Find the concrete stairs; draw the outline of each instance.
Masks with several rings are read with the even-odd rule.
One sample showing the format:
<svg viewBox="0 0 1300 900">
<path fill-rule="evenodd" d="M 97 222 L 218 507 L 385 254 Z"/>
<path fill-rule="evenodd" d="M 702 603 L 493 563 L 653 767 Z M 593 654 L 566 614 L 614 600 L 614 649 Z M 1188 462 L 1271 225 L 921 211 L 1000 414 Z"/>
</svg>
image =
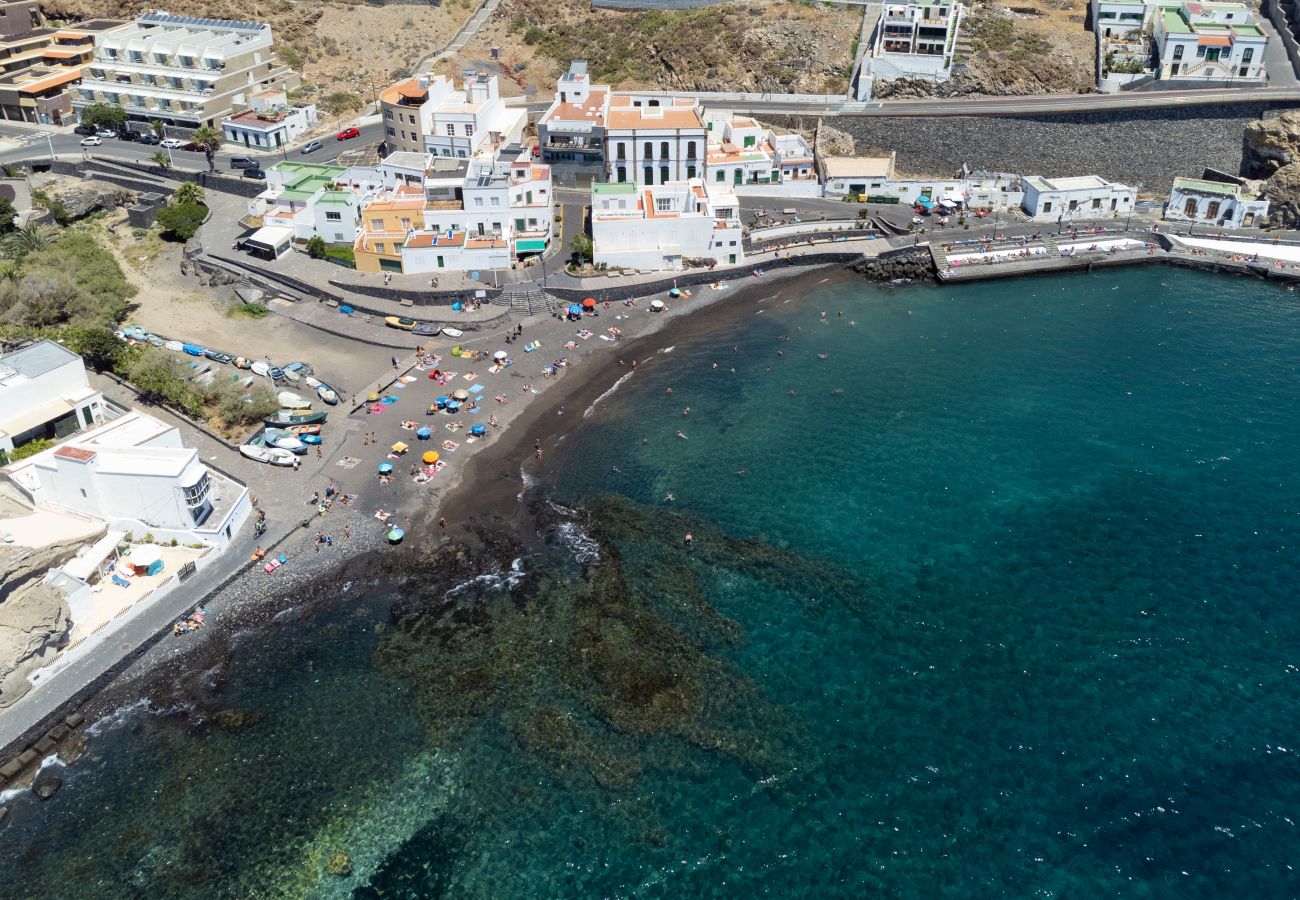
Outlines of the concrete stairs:
<svg viewBox="0 0 1300 900">
<path fill-rule="evenodd" d="M 492 298 L 490 302 L 495 305 L 505 306 L 525 313 L 529 315 L 554 312 L 559 306 L 558 302 L 540 289 L 530 288 L 526 289 L 510 289 L 501 291 L 498 295 Z"/>
</svg>

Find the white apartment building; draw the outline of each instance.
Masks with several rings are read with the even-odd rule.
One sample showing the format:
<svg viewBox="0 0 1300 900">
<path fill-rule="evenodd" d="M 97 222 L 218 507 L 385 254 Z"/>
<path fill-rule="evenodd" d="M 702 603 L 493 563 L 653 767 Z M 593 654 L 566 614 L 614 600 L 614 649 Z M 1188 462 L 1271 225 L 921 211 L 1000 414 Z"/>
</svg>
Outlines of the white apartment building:
<svg viewBox="0 0 1300 900">
<path fill-rule="evenodd" d="M 139 533 L 152 532 L 158 541 L 200 542 L 223 549 L 252 511 L 247 487 L 203 465 L 196 449 L 184 447 L 179 430 L 145 414 L 134 411 L 3 469 L 4 474 L 30 497 L 36 507 L 65 511 L 105 522 L 109 529 Z"/>
<path fill-rule="evenodd" d="M 707 134 L 698 101 L 692 98 L 661 94 L 615 94 L 610 101 L 606 119 L 606 175 L 609 182 L 652 186 L 703 178 L 706 158 Z"/>
<path fill-rule="evenodd" d="M 42 341 L 0 356 L 0 450 L 9 455 L 15 449 L 38 439 L 59 439 L 104 420 L 107 410 L 102 394 L 90 386 L 82 358 L 59 344 L 49 341 Z"/>
<path fill-rule="evenodd" d="M 462 89 L 457 89 L 452 81 L 442 76 L 420 75 L 391 85 L 380 93 L 380 104 L 385 130 L 385 142 L 390 152 L 418 152 L 456 158 L 468 158 L 485 149 L 493 151 L 520 142 L 527 117 L 526 110 L 507 107 L 499 94 L 499 80 L 497 76 L 470 70 L 463 73 Z"/>
<path fill-rule="evenodd" d="M 603 163 L 605 159 L 605 130 L 611 91 L 608 85 L 592 85 L 585 60 L 575 60 L 558 82 L 554 100 L 536 125 L 542 161 L 547 162 L 567 162 L 592 164 Z"/>
<path fill-rule="evenodd" d="M 149 12 L 138 17 L 130 27 L 95 34 L 94 57 L 82 70 L 82 82 L 72 101 L 78 111 L 96 101 L 121 105 L 133 121 L 161 120 L 169 124 L 192 127 L 213 126 L 249 106 L 253 95 L 261 91 L 292 88 L 298 84 L 298 77 L 275 57 L 271 26 L 261 23 L 169 15 L 164 12 Z"/>
<path fill-rule="evenodd" d="M 1024 195 L 1021 208 L 1032 220 L 1050 222 L 1068 222 L 1098 219 L 1130 214 L 1134 210 L 1135 194 L 1133 189 L 1124 185 L 1109 182 L 1095 175 L 1048 179 L 1038 175 L 1027 175 L 1021 179 Z"/>
<path fill-rule="evenodd" d="M 1254 13 L 1243 3 L 1206 3 L 1184 2 L 1176 5 L 1158 5 L 1153 12 L 1153 35 L 1158 58 L 1158 75 L 1161 80 L 1192 82 L 1200 81 L 1261 82 L 1266 79 L 1264 55 L 1268 37 L 1254 19 Z"/>
<path fill-rule="evenodd" d="M 950 77 L 957 37 L 965 9 L 960 2 L 892 2 L 885 0 L 882 4 L 869 55 L 863 61 L 863 74 L 875 79 L 918 78 L 945 81 Z"/>
<path fill-rule="evenodd" d="M 654 186 L 640 186 L 631 182 L 593 183 L 591 217 L 594 263 L 614 268 L 661 270 L 678 270 L 703 263 L 729 265 L 744 262 L 744 252 L 738 200 L 728 186 L 706 185 L 699 177 L 688 181 Z"/>
<path fill-rule="evenodd" d="M 344 168 L 325 164 L 282 161 L 267 168 L 266 188 L 247 203 L 249 221 L 269 229 L 290 229 L 292 240 L 305 241 L 316 235 L 332 244 L 352 244 L 360 230 L 362 206 L 379 194 L 384 185 L 383 176 L 377 169 L 361 167 Z M 260 237 L 252 236 L 253 244 L 279 247 L 268 232 Z"/>
<path fill-rule="evenodd" d="M 1128 38 L 1141 34 L 1147 25 L 1150 13 L 1155 6 L 1143 0 L 1092 0 L 1092 16 L 1094 29 L 1100 38 Z"/>
<path fill-rule="evenodd" d="M 400 271 L 408 274 L 501 269 L 515 266 L 546 251 L 554 229 L 553 192 L 550 166 L 531 161 L 525 154 L 510 163 L 484 154 L 471 160 L 429 155 L 420 164 L 410 153 L 393 154 L 379 165 L 388 188 L 362 209 L 363 227 L 354 245 L 358 271 Z"/>
<path fill-rule="evenodd" d="M 289 145 L 295 137 L 308 131 L 318 123 L 316 105 L 304 104 L 290 105 L 284 90 L 264 90 L 251 95 L 251 109 L 222 120 L 221 129 L 227 143 L 254 150 L 273 151 Z"/>
<path fill-rule="evenodd" d="M 1222 227 L 1247 228 L 1260 224 L 1268 215 L 1269 202 L 1243 185 L 1181 177 L 1176 177 L 1163 215 L 1166 220 Z"/>
<path fill-rule="evenodd" d="M 778 135 L 752 118 L 727 111 L 710 111 L 703 115 L 708 136 L 705 181 L 715 185 L 728 185 L 738 197 L 751 195 L 816 197 L 821 195 L 812 150 L 804 138 L 797 134 Z"/>
</svg>

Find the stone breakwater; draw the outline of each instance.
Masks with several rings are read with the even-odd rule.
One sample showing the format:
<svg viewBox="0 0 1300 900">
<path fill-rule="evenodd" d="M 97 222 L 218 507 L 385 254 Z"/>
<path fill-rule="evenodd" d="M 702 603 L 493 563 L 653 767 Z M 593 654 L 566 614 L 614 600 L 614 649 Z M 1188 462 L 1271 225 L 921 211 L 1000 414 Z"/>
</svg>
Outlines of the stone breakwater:
<svg viewBox="0 0 1300 900">
<path fill-rule="evenodd" d="M 931 280 L 935 275 L 934 261 L 928 247 L 916 247 L 886 257 L 870 258 L 865 257 L 850 266 L 853 271 L 864 276 L 869 280 L 880 282 Z"/>
<path fill-rule="evenodd" d="M 840 117 L 833 124 L 853 137 L 859 154 L 872 148 L 896 150 L 899 173 L 951 176 L 966 162 L 971 168 L 1052 176 L 1096 174 L 1164 197 L 1175 175 L 1197 175 L 1207 166 L 1236 174 L 1242 167 L 1245 125 L 1255 119 L 1277 116 L 1291 106 L 1275 104 L 1234 104 L 1151 110 L 998 117 L 942 117 L 914 118 Z"/>
</svg>

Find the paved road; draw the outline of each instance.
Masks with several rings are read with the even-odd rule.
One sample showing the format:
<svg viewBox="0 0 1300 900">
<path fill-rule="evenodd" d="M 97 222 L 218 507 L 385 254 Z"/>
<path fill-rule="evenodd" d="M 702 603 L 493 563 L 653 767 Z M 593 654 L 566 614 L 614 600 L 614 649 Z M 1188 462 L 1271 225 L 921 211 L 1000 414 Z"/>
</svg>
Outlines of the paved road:
<svg viewBox="0 0 1300 900">
<path fill-rule="evenodd" d="M 21 140 L 24 146 L 0 153 L 0 163 L 50 155 L 51 147 L 56 155 L 66 158 L 80 158 L 84 148 L 92 158 L 97 157 L 128 161 L 148 161 L 160 148 L 118 139 L 105 139 L 99 147 L 85 148 L 80 147 L 81 135 L 36 129 L 16 123 L 0 123 L 0 136 Z M 229 170 L 232 156 L 252 156 L 269 165 L 281 159 L 330 164 L 340 153 L 378 143 L 384 136 L 382 123 L 362 126 L 360 138 L 342 141 L 329 137 L 322 139 L 321 149 L 309 154 L 301 154 L 291 147 L 272 153 L 244 150 L 223 150 L 217 154 L 216 163 L 218 170 Z M 176 168 L 197 171 L 206 170 L 206 159 L 202 153 L 172 150 L 171 157 Z"/>
</svg>

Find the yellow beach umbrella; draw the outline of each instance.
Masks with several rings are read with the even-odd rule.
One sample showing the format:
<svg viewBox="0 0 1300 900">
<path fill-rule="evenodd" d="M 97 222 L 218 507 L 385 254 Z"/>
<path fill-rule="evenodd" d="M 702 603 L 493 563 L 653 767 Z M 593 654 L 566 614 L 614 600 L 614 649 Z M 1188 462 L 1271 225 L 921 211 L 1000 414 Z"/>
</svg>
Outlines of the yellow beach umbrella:
<svg viewBox="0 0 1300 900">
<path fill-rule="evenodd" d="M 379 398 L 379 394 L 372 392 L 367 395 L 367 399 L 371 401 L 377 401 Z"/>
<path fill-rule="evenodd" d="M 423 462 L 427 464 L 433 464 L 437 462 L 439 458 L 439 453 L 435 451 L 426 451 L 423 455 Z"/>
<path fill-rule="evenodd" d="M 391 448 L 393 452 L 400 454 L 405 453 L 409 448 L 407 444 L 402 442 L 396 442 Z"/>
</svg>

